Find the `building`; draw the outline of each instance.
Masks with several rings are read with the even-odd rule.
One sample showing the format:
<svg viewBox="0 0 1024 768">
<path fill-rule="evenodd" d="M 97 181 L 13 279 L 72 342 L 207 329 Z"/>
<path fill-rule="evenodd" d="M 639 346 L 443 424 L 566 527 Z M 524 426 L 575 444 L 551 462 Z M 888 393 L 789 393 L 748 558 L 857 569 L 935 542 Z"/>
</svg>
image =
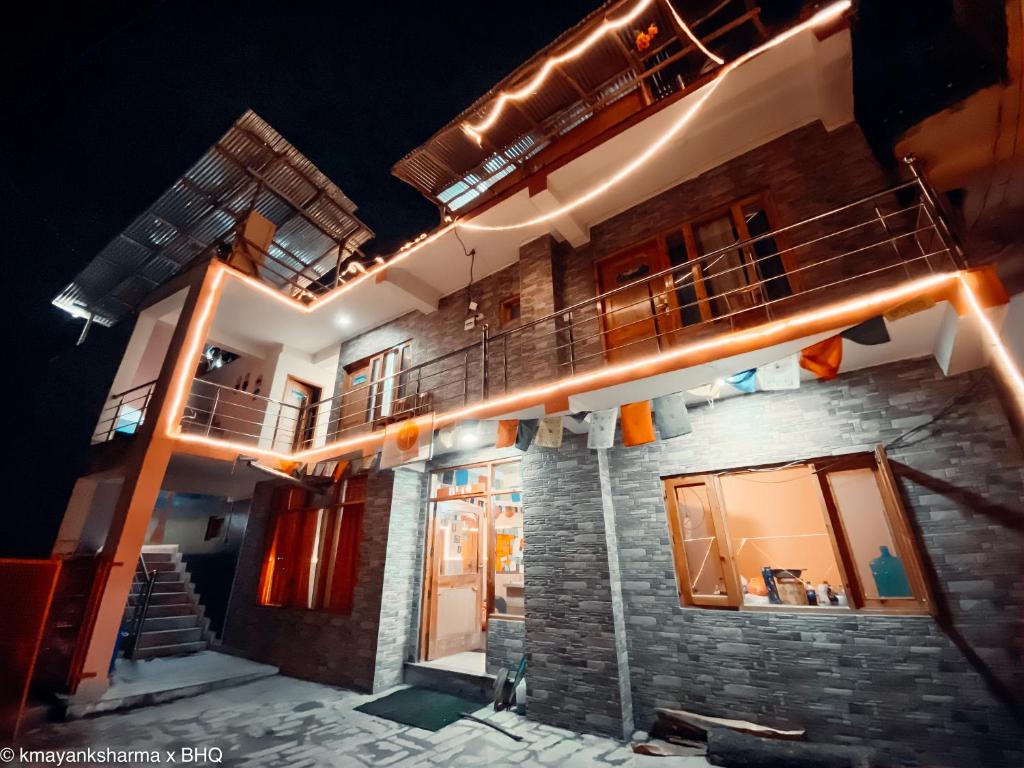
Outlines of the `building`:
<svg viewBox="0 0 1024 768">
<path fill-rule="evenodd" d="M 1022 540 L 1021 299 L 1004 274 L 1021 241 L 997 259 L 972 253 L 962 219 L 930 182 L 929 159 L 883 162 L 855 114 L 850 3 L 796 5 L 787 14 L 762 4 L 623 1 L 603 6 L 511 74 L 393 169 L 439 207 L 442 223 L 386 259 L 363 255 L 371 234 L 346 196 L 255 114 L 248 113 L 55 299 L 90 324 L 135 323 L 95 432 L 90 471 L 76 482 L 53 553 L 64 562 L 52 610 L 76 621 L 48 630 L 38 673 L 84 702 L 103 693 L 126 606 L 151 589 L 149 622 L 132 642 L 137 657 L 205 648 L 212 630 L 221 647 L 311 680 L 375 691 L 425 676 L 483 675 L 528 659 L 529 718 L 621 738 L 649 725 L 660 705 L 806 728 L 812 740 L 876 744 L 903 759 L 955 765 L 1010 764 L 1020 757 Z M 900 140 L 935 148 L 920 125 Z M 173 544 L 183 553 L 197 590 L 181 575 Z M 214 592 L 204 618 L 190 608 Z"/>
</svg>

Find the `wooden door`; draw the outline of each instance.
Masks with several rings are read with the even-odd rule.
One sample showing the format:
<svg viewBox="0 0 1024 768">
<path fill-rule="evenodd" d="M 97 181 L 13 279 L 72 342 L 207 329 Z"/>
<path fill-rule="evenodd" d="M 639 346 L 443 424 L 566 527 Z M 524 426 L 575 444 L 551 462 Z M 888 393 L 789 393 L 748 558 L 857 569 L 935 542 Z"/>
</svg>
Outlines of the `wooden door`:
<svg viewBox="0 0 1024 768">
<path fill-rule="evenodd" d="M 462 652 L 485 650 L 486 609 L 485 572 L 483 554 L 487 516 L 486 496 L 435 502 L 430 537 L 427 595 L 427 642 L 425 658 L 431 660 Z"/>
<path fill-rule="evenodd" d="M 313 439 L 321 389 L 288 375 L 286 382 L 284 401 L 287 405 L 282 415 L 280 435 L 290 434 L 292 448 L 296 450 L 310 445 Z"/>
<path fill-rule="evenodd" d="M 602 322 L 606 360 L 620 361 L 658 352 L 670 344 L 672 332 L 679 327 L 678 308 L 671 274 L 655 278 L 649 277 L 669 268 L 669 261 L 660 240 L 654 240 L 598 262 L 597 266 L 599 291 L 603 293 L 626 286 L 630 286 L 605 298 L 602 303 Z"/>
<path fill-rule="evenodd" d="M 369 413 L 371 382 L 371 359 L 357 364 L 352 369 L 347 371 L 345 387 L 345 392 L 342 398 L 340 429 L 342 431 L 364 424 L 369 420 Z"/>
</svg>

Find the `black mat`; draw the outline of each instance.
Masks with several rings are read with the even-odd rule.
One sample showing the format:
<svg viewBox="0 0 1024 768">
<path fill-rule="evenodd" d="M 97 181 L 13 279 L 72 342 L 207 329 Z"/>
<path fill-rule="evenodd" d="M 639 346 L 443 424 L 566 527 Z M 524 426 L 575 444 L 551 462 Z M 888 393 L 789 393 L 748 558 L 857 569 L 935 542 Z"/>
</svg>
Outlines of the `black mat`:
<svg viewBox="0 0 1024 768">
<path fill-rule="evenodd" d="M 431 731 L 437 731 L 449 724 L 458 720 L 462 712 L 472 713 L 481 707 L 480 703 L 463 697 L 421 688 L 411 687 L 374 700 L 358 706 L 354 710 L 389 720 Z"/>
</svg>

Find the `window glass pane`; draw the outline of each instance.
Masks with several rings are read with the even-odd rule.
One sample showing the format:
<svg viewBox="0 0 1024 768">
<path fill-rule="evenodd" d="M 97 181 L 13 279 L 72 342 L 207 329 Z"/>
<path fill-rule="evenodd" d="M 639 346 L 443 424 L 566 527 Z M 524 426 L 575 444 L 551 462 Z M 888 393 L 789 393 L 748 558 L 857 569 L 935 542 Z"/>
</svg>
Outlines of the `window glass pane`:
<svg viewBox="0 0 1024 768">
<path fill-rule="evenodd" d="M 524 578 L 523 561 L 524 545 L 523 512 L 521 494 L 513 493 L 493 496 L 494 544 L 493 568 L 494 572 L 494 613 L 522 616 L 524 612 Z"/>
<path fill-rule="evenodd" d="M 683 325 L 691 325 L 701 321 L 700 309 L 697 299 L 693 274 L 691 270 L 681 270 L 673 274 L 673 279 L 676 286 L 676 296 L 680 311 Z M 689 262 L 684 239 L 682 233 L 675 233 L 666 237 L 666 246 L 672 266 L 677 266 Z"/>
<path fill-rule="evenodd" d="M 703 483 L 676 487 L 676 499 L 692 595 L 696 596 L 723 595 L 727 593 L 723 567 L 707 489 Z"/>
<path fill-rule="evenodd" d="M 741 249 L 727 250 L 701 262 L 700 267 L 713 315 L 719 316 L 752 306 L 754 302 L 751 292 L 742 290 L 749 282 L 744 265 L 745 261 Z M 699 256 L 711 254 L 739 240 L 731 216 L 726 215 L 694 226 L 693 230 Z"/>
<path fill-rule="evenodd" d="M 912 592 L 901 557 L 888 524 L 883 501 L 874 472 L 868 468 L 828 472 L 827 478 L 842 521 L 864 597 L 869 599 L 890 598 L 912 598 Z"/>
<path fill-rule="evenodd" d="M 764 290 L 768 300 L 783 298 L 792 294 L 792 290 L 789 281 L 785 274 L 785 268 L 774 238 L 763 238 L 752 245 L 758 273 L 765 281 Z M 751 237 L 756 237 L 772 230 L 766 213 L 759 203 L 746 205 L 743 210 L 748 231 Z"/>
<path fill-rule="evenodd" d="M 826 512 L 822 504 L 818 482 L 811 466 L 804 465 L 782 469 L 731 473 L 721 476 L 722 496 L 734 559 L 744 590 L 744 604 L 840 605 L 839 594 L 843 591 L 841 574 L 826 523 Z M 817 596 L 823 590 L 826 597 L 819 603 Z M 828 598 L 829 592 L 836 596 L 834 604 Z"/>
<path fill-rule="evenodd" d="M 498 464 L 494 466 L 494 477 L 493 490 L 504 490 L 517 489 L 521 486 L 520 461 L 507 462 L 509 463 Z"/>
<path fill-rule="evenodd" d="M 486 493 L 489 487 L 489 468 L 486 464 L 481 466 L 456 468 L 434 473 L 431 483 L 431 497 L 441 499 L 456 496 L 479 493 Z"/>
<path fill-rule="evenodd" d="M 481 520 L 485 502 L 483 498 L 472 497 L 465 499 L 438 503 L 437 508 L 435 537 L 435 546 L 438 550 L 439 572 L 441 576 L 453 576 L 479 573 L 480 553 Z"/>
</svg>

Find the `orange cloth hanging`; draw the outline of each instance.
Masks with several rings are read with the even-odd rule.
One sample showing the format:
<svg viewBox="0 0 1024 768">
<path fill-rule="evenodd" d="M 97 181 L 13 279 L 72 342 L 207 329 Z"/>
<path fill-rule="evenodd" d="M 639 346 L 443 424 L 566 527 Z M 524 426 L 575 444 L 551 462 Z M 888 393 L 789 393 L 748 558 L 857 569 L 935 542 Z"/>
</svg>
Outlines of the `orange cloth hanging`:
<svg viewBox="0 0 1024 768">
<path fill-rule="evenodd" d="M 510 420 L 499 420 L 498 427 L 497 438 L 495 447 L 500 448 L 509 447 L 515 444 L 519 421 L 517 418 Z"/>
<path fill-rule="evenodd" d="M 622 426 L 623 442 L 624 446 L 633 446 L 653 442 L 655 437 L 650 401 L 645 400 L 641 402 L 620 405 L 620 417 Z"/>
<path fill-rule="evenodd" d="M 836 335 L 811 346 L 801 350 L 800 361 L 801 367 L 813 373 L 822 380 L 832 380 L 838 375 L 842 359 L 842 336 Z"/>
</svg>

